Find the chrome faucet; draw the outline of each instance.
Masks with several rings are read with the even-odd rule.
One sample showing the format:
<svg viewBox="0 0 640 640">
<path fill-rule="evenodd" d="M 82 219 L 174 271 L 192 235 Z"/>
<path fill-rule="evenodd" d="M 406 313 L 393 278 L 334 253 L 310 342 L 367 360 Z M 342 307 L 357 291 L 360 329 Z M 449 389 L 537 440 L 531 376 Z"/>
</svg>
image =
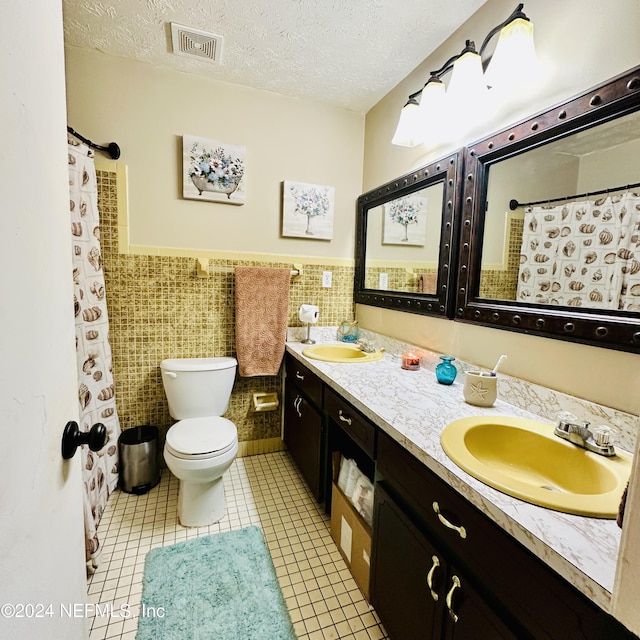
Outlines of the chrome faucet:
<svg viewBox="0 0 640 640">
<path fill-rule="evenodd" d="M 376 347 L 375 340 L 369 340 L 361 337 L 358 341 L 358 345 L 361 350 L 366 353 L 373 353 L 376 351 Z"/>
<path fill-rule="evenodd" d="M 605 426 L 598 427 L 592 431 L 589 427 L 590 423 L 585 421 L 581 423 L 577 422 L 575 417 L 570 414 L 560 414 L 558 417 L 558 422 L 554 430 L 555 435 L 571 442 L 576 445 L 603 456 L 611 457 L 616 455 L 614 447 L 610 442 L 612 431 L 609 427 Z"/>
</svg>

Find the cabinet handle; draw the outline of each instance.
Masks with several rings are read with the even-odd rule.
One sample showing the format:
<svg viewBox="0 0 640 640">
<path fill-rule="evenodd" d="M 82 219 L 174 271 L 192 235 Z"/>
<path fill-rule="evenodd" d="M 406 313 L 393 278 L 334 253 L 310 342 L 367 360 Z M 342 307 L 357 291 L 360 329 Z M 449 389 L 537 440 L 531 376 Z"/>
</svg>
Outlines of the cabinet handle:
<svg viewBox="0 0 640 640">
<path fill-rule="evenodd" d="M 457 575 L 452 575 L 452 585 L 446 597 L 446 605 L 448 609 L 450 616 L 454 623 L 458 621 L 458 617 L 453 610 L 452 606 L 453 594 L 456 589 L 461 587 L 461 582 Z"/>
<path fill-rule="evenodd" d="M 441 514 L 439 505 L 437 501 L 433 501 L 432 507 L 438 518 L 443 525 L 448 528 L 454 530 L 459 534 L 461 538 L 465 539 L 468 535 L 464 526 L 457 526 L 453 524 L 449 521 Z"/>
<path fill-rule="evenodd" d="M 300 407 L 302 400 L 302 398 L 299 394 L 294 401 L 294 407 L 300 418 L 302 418 L 302 413 L 300 409 Z"/>
<path fill-rule="evenodd" d="M 304 380 L 305 378 L 305 376 L 299 373 L 301 372 L 297 371 L 296 370 L 295 377 L 300 380 Z"/>
<path fill-rule="evenodd" d="M 432 599 L 437 602 L 439 597 L 437 593 L 434 591 L 433 584 L 433 579 L 436 569 L 440 566 L 440 562 L 437 556 L 433 554 L 432 559 L 433 564 L 427 575 L 426 581 L 429 588 Z"/>
<path fill-rule="evenodd" d="M 346 424 L 351 425 L 352 423 L 352 418 L 349 417 L 344 415 L 341 409 L 339 411 L 339 419 L 343 422 L 348 423 Z"/>
</svg>

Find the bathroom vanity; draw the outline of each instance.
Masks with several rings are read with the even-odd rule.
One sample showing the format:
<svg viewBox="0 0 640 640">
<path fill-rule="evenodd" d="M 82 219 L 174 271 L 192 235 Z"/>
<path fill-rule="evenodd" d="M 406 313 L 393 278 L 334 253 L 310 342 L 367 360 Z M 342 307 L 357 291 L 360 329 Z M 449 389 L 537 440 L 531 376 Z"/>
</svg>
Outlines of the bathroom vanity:
<svg viewBox="0 0 640 640">
<path fill-rule="evenodd" d="M 315 408 L 326 430 L 325 437 L 314 438 L 312 490 L 316 486 L 327 487 L 328 459 L 336 441 L 328 436 L 338 425 L 359 454 L 370 459 L 375 476 L 375 503 L 370 584 L 371 602 L 393 640 L 409 638 L 520 639 L 630 639 L 636 637 L 608 614 L 620 532 L 614 521 L 568 515 L 528 504 L 499 492 L 469 476 L 446 456 L 439 443 L 440 433 L 451 420 L 476 414 L 537 417 L 500 399 L 492 409 L 481 409 L 464 404 L 461 380 L 448 387 L 438 384 L 431 368 L 407 372 L 387 353 L 380 362 L 361 364 L 338 364 L 311 360 L 302 355 L 303 344 L 293 341 L 287 344 L 287 390 L 291 376 L 304 367 L 305 381 L 322 390 Z M 296 430 L 308 428 L 295 413 L 290 424 L 290 410 L 285 416 L 285 442 Z M 298 444 L 291 451 L 304 476 L 305 457 Z"/>
</svg>

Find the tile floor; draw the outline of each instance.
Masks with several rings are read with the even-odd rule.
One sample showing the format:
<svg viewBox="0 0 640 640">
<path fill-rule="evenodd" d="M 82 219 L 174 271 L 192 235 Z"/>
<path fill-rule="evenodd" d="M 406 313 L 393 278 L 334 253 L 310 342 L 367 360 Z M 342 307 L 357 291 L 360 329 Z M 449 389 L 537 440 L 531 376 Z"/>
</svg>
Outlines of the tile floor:
<svg viewBox="0 0 640 640">
<path fill-rule="evenodd" d="M 91 623 L 90 640 L 118 639 L 135 640 L 145 555 L 153 547 L 168 545 L 195 537 L 256 525 L 262 529 L 273 559 L 282 590 L 299 640 L 347 639 L 352 640 L 383 640 L 387 637 L 376 613 L 367 603 L 352 577 L 330 535 L 328 518 L 311 495 L 286 451 L 236 459 L 225 478 L 227 513 L 222 521 L 214 525 L 194 529 L 181 527 L 177 518 L 178 481 L 164 468 L 161 483 L 147 494 L 139 497 L 116 490 L 111 496 L 98 530 L 103 549 L 100 566 L 88 582 L 89 602 L 96 605 L 96 614 Z"/>
</svg>

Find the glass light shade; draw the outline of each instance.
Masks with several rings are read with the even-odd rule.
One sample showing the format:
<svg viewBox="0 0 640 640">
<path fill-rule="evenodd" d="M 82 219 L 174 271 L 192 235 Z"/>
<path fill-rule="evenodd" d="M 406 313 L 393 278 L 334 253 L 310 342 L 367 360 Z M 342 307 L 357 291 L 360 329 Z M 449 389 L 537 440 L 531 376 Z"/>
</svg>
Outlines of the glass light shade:
<svg viewBox="0 0 640 640">
<path fill-rule="evenodd" d="M 438 79 L 436 80 L 430 80 L 423 88 L 420 101 L 419 112 L 419 116 L 423 142 L 436 142 L 443 138 L 444 133 L 448 119 L 446 115 L 446 89 L 444 83 Z"/>
<path fill-rule="evenodd" d="M 415 99 L 411 98 L 405 105 L 401 111 L 399 121 L 394 135 L 392 139 L 392 144 L 400 146 L 415 147 L 423 140 L 421 138 L 419 105 Z"/>
<path fill-rule="evenodd" d="M 485 81 L 488 87 L 505 88 L 516 88 L 521 87 L 535 79 L 538 73 L 538 66 L 534 43 L 532 22 L 521 18 L 517 18 L 501 29 L 494 53 L 485 74 Z"/>
<path fill-rule="evenodd" d="M 455 61 L 450 82 L 447 93 L 449 102 L 460 101 L 471 99 L 472 100 L 485 95 L 486 91 L 486 86 L 483 75 L 482 60 L 478 53 L 468 51 Z"/>
</svg>

